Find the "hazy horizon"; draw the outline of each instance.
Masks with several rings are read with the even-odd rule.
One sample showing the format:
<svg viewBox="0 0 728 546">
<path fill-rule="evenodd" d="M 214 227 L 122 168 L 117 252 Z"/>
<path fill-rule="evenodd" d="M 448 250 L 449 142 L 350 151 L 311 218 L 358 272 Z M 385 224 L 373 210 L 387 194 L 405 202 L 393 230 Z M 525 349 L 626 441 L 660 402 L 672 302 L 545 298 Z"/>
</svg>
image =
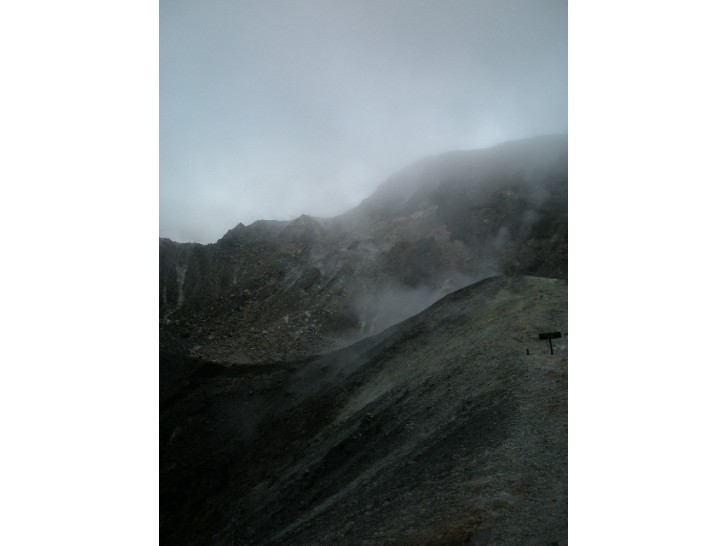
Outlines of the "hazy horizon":
<svg viewBox="0 0 728 546">
<path fill-rule="evenodd" d="M 160 235 L 177 241 L 214 242 L 237 223 L 249 224 L 259 219 L 290 220 L 303 214 L 333 216 L 354 207 L 389 176 L 421 157 L 455 150 L 483 148 L 510 140 L 567 131 L 567 3 L 530 1 L 445 3 L 424 1 L 371 2 L 216 2 L 203 3 L 162 1 L 160 5 Z"/>
</svg>

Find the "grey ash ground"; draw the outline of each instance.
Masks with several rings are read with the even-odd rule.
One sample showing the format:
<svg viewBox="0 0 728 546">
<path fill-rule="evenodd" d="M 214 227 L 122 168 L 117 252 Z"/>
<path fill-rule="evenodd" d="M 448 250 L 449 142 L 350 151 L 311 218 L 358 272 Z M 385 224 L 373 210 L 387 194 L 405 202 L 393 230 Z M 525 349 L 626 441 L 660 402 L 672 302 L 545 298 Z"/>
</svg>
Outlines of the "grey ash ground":
<svg viewBox="0 0 728 546">
<path fill-rule="evenodd" d="M 566 483 L 567 367 L 565 338 L 557 343 L 554 356 L 534 333 L 552 327 L 567 330 L 565 281 L 530 277 L 494 277 L 454 293 L 416 317 L 346 349 L 303 361 L 257 366 L 183 362 L 167 356 L 162 359 L 165 367 L 188 366 L 178 377 L 178 387 L 163 396 L 161 418 L 163 543 L 171 544 L 535 544 L 566 543 Z"/>
</svg>

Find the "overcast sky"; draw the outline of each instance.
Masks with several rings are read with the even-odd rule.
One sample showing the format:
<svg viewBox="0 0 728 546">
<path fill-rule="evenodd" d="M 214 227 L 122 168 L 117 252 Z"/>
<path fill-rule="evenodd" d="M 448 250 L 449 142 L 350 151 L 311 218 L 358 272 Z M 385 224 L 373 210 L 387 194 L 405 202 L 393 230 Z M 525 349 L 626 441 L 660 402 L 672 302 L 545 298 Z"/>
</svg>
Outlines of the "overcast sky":
<svg viewBox="0 0 728 546">
<path fill-rule="evenodd" d="M 558 0 L 309 0 L 160 0 L 160 235 L 179 241 L 214 242 L 240 221 L 247 225 L 258 219 L 293 219 L 301 214 L 330 217 L 357 205 L 392 173 L 425 155 L 453 150 L 484 147 L 506 140 L 567 130 L 567 1 Z"/>
</svg>

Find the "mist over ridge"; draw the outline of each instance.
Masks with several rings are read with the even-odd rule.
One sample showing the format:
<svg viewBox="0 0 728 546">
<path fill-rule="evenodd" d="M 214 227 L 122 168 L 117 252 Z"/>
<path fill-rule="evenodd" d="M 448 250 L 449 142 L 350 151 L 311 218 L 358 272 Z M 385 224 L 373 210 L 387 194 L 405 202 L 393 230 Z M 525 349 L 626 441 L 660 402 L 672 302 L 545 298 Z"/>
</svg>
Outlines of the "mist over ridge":
<svg viewBox="0 0 728 546">
<path fill-rule="evenodd" d="M 160 6 L 160 236 L 179 241 L 214 242 L 232 225 L 264 219 L 289 221 L 303 214 L 326 218 L 347 211 L 368 196 L 387 175 L 420 157 L 448 150 L 481 148 L 509 140 L 566 131 L 566 2 L 461 2 L 454 4 L 427 1 L 373 2 L 212 2 L 203 4 L 163 0 Z"/>
<path fill-rule="evenodd" d="M 240 362 L 289 359 L 339 347 L 375 333 L 418 312 L 449 293 L 475 281 L 495 275 L 521 274 L 567 278 L 568 215 L 568 146 L 565 134 L 504 143 L 487 149 L 453 152 L 425 158 L 395 173 L 356 207 L 338 216 L 320 219 L 306 214 L 291 221 L 259 220 L 247 226 L 240 222 L 214 244 L 179 243 L 160 238 L 160 314 L 162 330 L 173 345 L 181 341 L 192 353 L 210 359 Z"/>
</svg>

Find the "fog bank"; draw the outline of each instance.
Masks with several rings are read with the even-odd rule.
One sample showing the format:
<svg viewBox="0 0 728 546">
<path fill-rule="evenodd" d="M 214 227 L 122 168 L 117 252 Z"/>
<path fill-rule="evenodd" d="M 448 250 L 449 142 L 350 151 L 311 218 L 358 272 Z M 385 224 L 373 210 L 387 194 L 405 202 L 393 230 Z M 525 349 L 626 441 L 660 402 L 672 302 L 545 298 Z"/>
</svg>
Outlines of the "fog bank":
<svg viewBox="0 0 728 546">
<path fill-rule="evenodd" d="M 160 7 L 160 235 L 179 241 L 213 242 L 240 221 L 247 225 L 258 219 L 291 219 L 303 213 L 330 217 L 356 205 L 393 172 L 423 156 L 452 150 L 484 147 L 509 139 L 566 131 L 567 89 L 567 3 L 529 0 L 502 2 L 377 1 L 222 1 L 200 2 L 161 0 Z"/>
</svg>

